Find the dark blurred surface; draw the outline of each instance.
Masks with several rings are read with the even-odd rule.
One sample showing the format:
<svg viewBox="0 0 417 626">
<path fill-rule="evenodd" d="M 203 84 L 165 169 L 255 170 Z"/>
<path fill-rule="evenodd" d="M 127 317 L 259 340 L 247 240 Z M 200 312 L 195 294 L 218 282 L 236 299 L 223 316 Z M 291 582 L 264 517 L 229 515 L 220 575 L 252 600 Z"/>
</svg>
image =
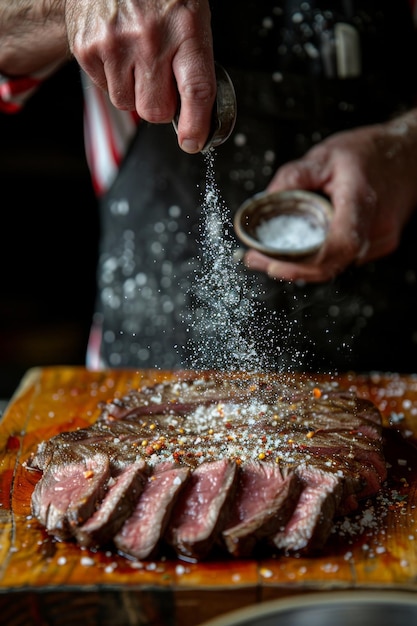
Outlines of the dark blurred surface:
<svg viewBox="0 0 417 626">
<path fill-rule="evenodd" d="M 63 68 L 46 82 L 32 98 L 21 113 L 14 115 L 0 114 L 0 184 L 2 192 L 0 222 L 0 398 L 10 397 L 27 368 L 40 365 L 84 364 L 86 348 L 95 295 L 98 224 L 97 206 L 85 158 L 83 138 L 83 101 L 78 67 L 74 63 Z"/>
</svg>

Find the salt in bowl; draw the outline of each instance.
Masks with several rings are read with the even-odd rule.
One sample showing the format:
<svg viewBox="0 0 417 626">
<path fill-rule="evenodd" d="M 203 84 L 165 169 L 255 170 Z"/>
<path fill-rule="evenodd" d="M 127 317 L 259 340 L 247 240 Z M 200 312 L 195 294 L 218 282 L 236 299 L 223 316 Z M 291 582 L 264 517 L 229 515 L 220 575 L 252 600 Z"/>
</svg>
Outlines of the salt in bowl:
<svg viewBox="0 0 417 626">
<path fill-rule="evenodd" d="M 244 244 L 269 256 L 288 258 L 295 260 L 304 258 L 317 252 L 323 244 L 326 238 L 333 213 L 332 207 L 328 200 L 313 192 L 302 190 L 290 190 L 279 192 L 261 192 L 244 202 L 237 211 L 234 218 L 234 227 L 237 235 Z"/>
</svg>

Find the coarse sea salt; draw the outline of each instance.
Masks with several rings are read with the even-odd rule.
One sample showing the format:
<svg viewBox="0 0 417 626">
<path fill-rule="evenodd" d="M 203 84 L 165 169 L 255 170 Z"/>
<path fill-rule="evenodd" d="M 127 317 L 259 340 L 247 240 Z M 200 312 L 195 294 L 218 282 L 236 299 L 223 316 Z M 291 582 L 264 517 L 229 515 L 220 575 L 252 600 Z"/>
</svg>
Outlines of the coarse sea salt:
<svg viewBox="0 0 417 626">
<path fill-rule="evenodd" d="M 317 246 L 323 242 L 325 237 L 325 230 L 321 225 L 314 223 L 310 220 L 298 215 L 286 215 L 282 214 L 261 222 L 256 230 L 256 234 L 260 242 L 272 249 L 285 251 L 300 250 Z"/>
</svg>

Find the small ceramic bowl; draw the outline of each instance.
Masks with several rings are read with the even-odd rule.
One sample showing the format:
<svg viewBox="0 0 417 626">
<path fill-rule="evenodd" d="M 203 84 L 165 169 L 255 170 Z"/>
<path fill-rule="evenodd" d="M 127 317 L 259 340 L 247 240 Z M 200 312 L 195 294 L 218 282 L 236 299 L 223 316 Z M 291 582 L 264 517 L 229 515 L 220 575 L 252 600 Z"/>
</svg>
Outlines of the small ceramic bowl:
<svg viewBox="0 0 417 626">
<path fill-rule="evenodd" d="M 316 253 L 321 247 L 326 239 L 333 212 L 331 204 L 323 197 L 312 192 L 301 190 L 289 190 L 280 192 L 261 192 L 244 202 L 237 211 L 234 218 L 234 227 L 237 235 L 244 244 L 269 256 L 289 258 L 294 261 Z"/>
</svg>

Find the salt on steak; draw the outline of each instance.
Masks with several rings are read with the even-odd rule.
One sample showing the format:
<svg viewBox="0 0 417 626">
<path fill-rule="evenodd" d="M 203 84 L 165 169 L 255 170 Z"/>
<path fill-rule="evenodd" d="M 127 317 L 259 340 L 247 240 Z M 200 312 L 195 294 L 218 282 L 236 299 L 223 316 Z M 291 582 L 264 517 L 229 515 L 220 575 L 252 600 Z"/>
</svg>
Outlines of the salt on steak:
<svg viewBox="0 0 417 626">
<path fill-rule="evenodd" d="M 380 412 L 372 403 L 333 383 L 318 383 L 306 376 L 203 373 L 182 372 L 170 381 L 132 391 L 101 406 L 98 420 L 91 427 L 61 433 L 42 443 L 26 464 L 28 468 L 42 472 L 32 495 L 32 512 L 49 533 L 61 540 L 70 539 L 90 548 L 113 548 L 130 558 L 144 560 L 170 554 L 189 559 L 198 560 L 223 553 L 238 557 L 254 556 L 262 548 L 274 553 L 311 553 L 323 547 L 329 536 L 336 517 L 356 510 L 360 499 L 377 493 L 386 477 Z"/>
</svg>

